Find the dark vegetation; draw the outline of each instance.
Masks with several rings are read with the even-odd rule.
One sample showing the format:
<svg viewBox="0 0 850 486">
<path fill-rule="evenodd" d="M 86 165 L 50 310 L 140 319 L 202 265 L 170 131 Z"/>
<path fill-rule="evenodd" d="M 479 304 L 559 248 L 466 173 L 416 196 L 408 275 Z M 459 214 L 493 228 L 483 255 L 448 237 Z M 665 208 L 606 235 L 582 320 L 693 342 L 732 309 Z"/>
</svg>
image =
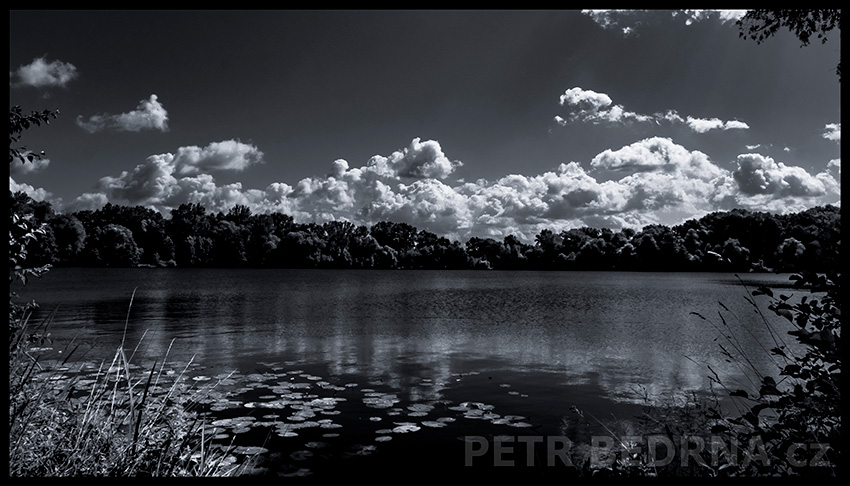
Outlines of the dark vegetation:
<svg viewBox="0 0 850 486">
<path fill-rule="evenodd" d="M 841 371 L 840 210 L 832 205 L 785 216 L 737 210 L 716 213 L 670 228 L 654 225 L 639 231 L 583 228 L 560 232 L 542 231 L 530 245 L 510 236 L 501 240 L 473 238 L 462 245 L 402 223 L 382 222 L 369 228 L 348 223 L 296 224 L 289 215 L 254 214 L 239 205 L 225 214 L 207 214 L 201 205 L 184 205 L 172 211 L 170 220 L 147 208 L 108 205 L 100 210 L 57 215 L 47 203 L 34 201 L 22 193 L 10 194 L 10 383 L 10 476 L 232 476 L 245 472 L 227 450 L 211 451 L 203 422 L 192 408 L 194 392 L 178 380 L 160 385 L 163 369 L 155 364 L 140 369 L 126 357 L 122 341 L 106 373 L 87 383 L 65 379 L 67 361 L 53 367 L 40 363 L 35 352 L 41 345 L 47 323 L 30 323 L 34 303 L 18 304 L 11 284 L 45 273 L 51 265 L 132 266 L 211 266 L 345 268 L 441 268 L 779 271 L 793 273 L 795 296 L 760 287 L 752 295 L 766 295 L 775 321 L 749 300 L 762 323 L 770 329 L 773 343 L 763 343 L 774 360 L 775 370 L 757 369 L 738 346 L 725 313 L 717 313 L 726 339 L 719 347 L 723 354 L 750 372 L 751 389 L 730 388 L 718 380 L 717 384 L 734 403 L 733 411 L 702 400 L 647 410 L 645 435 L 656 433 L 676 449 L 695 450 L 678 443 L 720 436 L 725 444 L 742 443 L 743 460 L 723 449 L 722 455 L 677 456 L 660 468 L 654 450 L 635 454 L 624 441 L 618 458 L 596 468 L 580 467 L 580 473 L 597 476 L 842 476 L 843 444 L 841 434 Z M 807 45 L 811 32 L 820 35 L 840 24 L 840 11 L 757 10 L 747 16 L 750 37 L 760 42 L 782 27 L 790 28 Z M 23 130 L 49 123 L 59 112 L 23 112 L 17 106 L 10 109 L 10 163 L 18 159 L 31 162 L 43 156 L 18 145 Z M 785 344 L 790 335 L 803 347 Z"/>
<path fill-rule="evenodd" d="M 747 300 L 754 310 L 755 320 L 734 314 L 722 302 L 716 317 L 694 314 L 717 329 L 723 337 L 718 340 L 718 351 L 726 360 L 737 364 L 746 378 L 732 385 L 711 374 L 714 392 L 710 397 L 676 396 L 666 405 L 649 404 L 640 419 L 639 436 L 631 429 L 620 432 L 605 428 L 619 440 L 619 446 L 611 448 L 604 460 L 578 462 L 586 475 L 646 477 L 842 477 L 843 471 L 844 443 L 842 439 L 841 389 L 842 385 L 841 364 L 841 275 L 838 271 L 821 274 L 804 272 L 790 276 L 792 284 L 780 293 L 765 287 L 748 290 Z M 763 326 L 769 331 L 770 341 L 760 343 L 771 359 L 759 367 L 757 356 L 746 353 L 738 343 L 751 331 L 748 326 Z M 767 313 L 754 296 L 767 296 Z"/>
<path fill-rule="evenodd" d="M 291 216 L 279 213 L 253 214 L 246 206 L 235 206 L 227 212 L 209 213 L 199 204 L 184 204 L 171 211 L 169 219 L 151 208 L 108 204 L 100 209 L 63 214 L 56 213 L 48 202 L 33 201 L 25 193 L 10 193 L 11 214 L 29 215 L 29 222 L 42 228 L 44 235 L 28 242 L 26 267 L 71 266 L 117 267 L 152 266 L 205 267 L 320 268 L 435 269 L 709 271 L 824 271 L 839 265 L 840 237 L 840 208 L 828 205 L 793 214 L 781 215 L 737 209 L 712 213 L 676 226 L 650 225 L 639 231 L 627 228 L 617 231 L 584 227 L 557 232 L 542 230 L 531 244 L 510 235 L 501 239 L 472 237 L 463 244 L 404 223 L 382 221 L 369 227 L 348 222 L 296 223 Z"/>
</svg>

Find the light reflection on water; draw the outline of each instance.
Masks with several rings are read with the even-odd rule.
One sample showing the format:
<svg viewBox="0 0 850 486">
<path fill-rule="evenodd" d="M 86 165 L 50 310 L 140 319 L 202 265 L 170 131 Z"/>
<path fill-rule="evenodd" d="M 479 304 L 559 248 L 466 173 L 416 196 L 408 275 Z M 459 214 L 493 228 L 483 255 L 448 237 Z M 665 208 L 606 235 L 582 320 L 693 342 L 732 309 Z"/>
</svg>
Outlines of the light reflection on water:
<svg viewBox="0 0 850 486">
<path fill-rule="evenodd" d="M 571 412 L 572 408 L 619 420 L 636 417 L 644 404 L 668 403 L 684 391 L 707 392 L 710 372 L 715 373 L 732 389 L 750 386 L 736 362 L 727 362 L 719 346 L 726 343 L 720 332 L 720 301 L 728 308 L 725 335 L 733 334 L 753 364 L 768 371 L 772 341 L 751 305 L 746 302 L 747 291 L 734 275 L 573 272 L 247 270 L 143 269 L 57 269 L 17 290 L 21 301 L 37 300 L 41 315 L 57 310 L 51 329 L 55 356 L 71 338 L 82 345 L 75 359 L 110 360 L 123 341 L 133 363 L 145 370 L 164 358 L 178 371 L 192 359 L 191 379 L 207 385 L 227 375 L 228 396 L 211 395 L 207 404 L 223 427 L 222 444 L 238 436 L 241 445 L 269 450 L 264 467 L 273 474 L 317 474 L 339 470 L 337 458 L 357 456 L 343 469 L 383 467 L 383 463 L 360 460 L 365 455 L 431 469 L 432 464 L 452 464 L 479 480 L 478 471 L 463 467 L 464 437 L 521 434 L 568 437 L 575 443 L 589 442 L 589 419 Z M 787 285 L 788 275 L 741 275 L 746 281 Z M 505 471 L 499 468 L 494 477 L 502 479 Z"/>
<path fill-rule="evenodd" d="M 735 313 L 729 323 L 750 328 L 755 336 L 739 330 L 738 337 L 752 359 L 768 358 L 757 342 L 768 339 L 751 306 L 743 300 L 747 293 L 735 276 L 724 274 L 684 274 L 579 272 L 387 271 L 159 269 L 56 269 L 19 291 L 22 300 L 35 299 L 45 312 L 59 306 L 51 330 L 57 341 L 76 334 L 81 343 L 110 351 L 120 343 L 127 323 L 127 347 L 140 346 L 136 356 L 185 360 L 191 357 L 213 370 L 250 372 L 258 361 L 292 362 L 325 366 L 328 373 L 358 375 L 399 381 L 414 368 L 426 369 L 439 381 L 481 365 L 530 376 L 539 375 L 563 384 L 597 383 L 615 400 L 662 399 L 672 391 L 703 390 L 709 385 L 707 365 L 730 380 L 741 380 L 740 372 L 719 353 L 718 331 L 709 323 L 690 314 L 695 311 L 719 324 L 719 301 Z M 788 276 L 760 274 L 741 277 L 785 284 Z"/>
</svg>

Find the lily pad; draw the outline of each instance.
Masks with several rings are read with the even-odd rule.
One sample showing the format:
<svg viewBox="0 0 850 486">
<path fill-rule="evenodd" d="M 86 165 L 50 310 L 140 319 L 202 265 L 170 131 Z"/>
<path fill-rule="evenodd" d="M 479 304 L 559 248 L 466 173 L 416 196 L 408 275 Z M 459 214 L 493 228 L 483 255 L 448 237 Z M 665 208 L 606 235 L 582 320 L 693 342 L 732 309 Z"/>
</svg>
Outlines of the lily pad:
<svg viewBox="0 0 850 486">
<path fill-rule="evenodd" d="M 432 405 L 420 403 L 416 403 L 408 406 L 408 410 L 415 412 L 423 412 L 427 413 L 433 410 L 434 406 Z"/>
<path fill-rule="evenodd" d="M 394 433 L 406 433 L 419 431 L 420 427 L 418 425 L 411 423 L 401 423 L 391 430 Z"/>
<path fill-rule="evenodd" d="M 231 451 L 235 454 L 254 455 L 265 454 L 269 452 L 269 450 L 263 447 L 257 446 L 238 446 Z"/>
<path fill-rule="evenodd" d="M 295 451 L 290 454 L 290 456 L 293 460 L 300 461 L 308 459 L 314 455 L 312 451 L 306 450 L 302 450 L 298 451 Z"/>
<path fill-rule="evenodd" d="M 422 426 L 434 428 L 441 428 L 447 426 L 446 422 L 434 421 L 424 421 L 420 423 Z"/>
</svg>

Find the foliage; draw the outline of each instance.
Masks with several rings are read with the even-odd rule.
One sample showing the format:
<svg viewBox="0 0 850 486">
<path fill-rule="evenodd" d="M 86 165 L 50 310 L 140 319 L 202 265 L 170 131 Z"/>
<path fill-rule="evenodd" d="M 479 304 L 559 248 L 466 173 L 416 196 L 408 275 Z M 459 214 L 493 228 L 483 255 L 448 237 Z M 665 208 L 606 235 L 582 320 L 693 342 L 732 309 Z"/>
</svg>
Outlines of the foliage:
<svg viewBox="0 0 850 486">
<path fill-rule="evenodd" d="M 637 432 L 633 429 L 616 434 L 608 426 L 596 420 L 620 441 L 620 447 L 606 461 L 584 462 L 584 474 L 623 476 L 792 477 L 840 477 L 842 472 L 841 397 L 841 312 L 840 273 L 821 274 L 802 273 L 791 275 L 793 289 L 804 293 L 798 298 L 763 286 L 752 291 L 753 298 L 746 297 L 757 317 L 755 324 L 766 326 L 771 342 L 761 344 L 770 357 L 767 369 L 754 363 L 760 362 L 738 345 L 740 338 L 723 312 L 719 313 L 720 323 L 716 323 L 698 314 L 693 314 L 714 325 L 725 339 L 718 349 L 726 360 L 739 365 L 752 387 L 745 389 L 723 382 L 710 367 L 712 382 L 720 386 L 711 395 L 674 397 L 676 402 L 663 405 L 650 403 L 640 418 L 641 430 Z M 773 319 L 764 314 L 754 296 L 766 296 Z M 745 332 L 751 333 L 752 319 L 740 322 Z M 649 447 L 650 437 L 664 446 L 659 450 Z M 643 438 L 643 444 L 626 444 L 627 438 Z M 793 336 L 795 342 L 787 343 L 784 336 Z M 730 310 L 720 302 L 726 314 Z"/>
<path fill-rule="evenodd" d="M 743 439 L 760 438 L 768 455 L 775 458 L 775 467 L 768 472 L 784 474 L 821 474 L 834 475 L 841 463 L 841 394 L 840 390 L 841 370 L 841 316 L 840 273 L 820 274 L 804 273 L 790 277 L 795 281 L 794 288 L 808 293 L 793 304 L 792 295 L 775 294 L 770 288 L 760 287 L 752 295 L 766 295 L 771 299 L 768 308 L 778 316 L 788 320 L 794 328 L 786 332 L 803 345 L 803 352 L 796 351 L 790 346 L 778 344 L 769 351 L 778 358 L 778 378 L 763 372 L 757 393 L 738 390 L 732 392 L 746 402 L 745 414 L 717 426 L 726 428 Z"/>
<path fill-rule="evenodd" d="M 44 156 L 44 152 L 34 153 L 27 151 L 26 146 L 12 146 L 19 142 L 23 131 L 33 126 L 40 126 L 42 123 L 49 124 L 49 119 L 58 117 L 59 111 L 44 110 L 40 112 L 33 111 L 28 115 L 23 114 L 21 107 L 16 105 L 10 108 L 10 150 L 9 161 L 11 163 L 17 160 L 33 162 L 40 159 Z"/>
<path fill-rule="evenodd" d="M 637 232 L 629 227 L 618 231 L 583 227 L 556 232 L 543 228 L 532 243 L 525 243 L 512 234 L 501 239 L 472 237 L 463 244 L 404 223 L 381 221 L 369 227 L 341 220 L 322 223 L 295 223 L 291 216 L 279 213 L 253 214 L 246 206 L 235 206 L 227 212 L 210 213 L 201 204 L 183 204 L 171 211 L 169 219 L 150 208 L 121 206 L 108 203 L 102 209 L 80 211 L 70 214 L 54 214 L 49 203 L 33 201 L 24 193 L 9 194 L 19 214 L 30 214 L 34 224 L 45 224 L 45 236 L 29 249 L 30 263 L 75 266 L 137 266 L 309 268 L 484 269 L 511 270 L 588 270 L 780 272 L 824 271 L 839 264 L 840 236 L 840 208 L 832 206 L 818 207 L 799 213 L 782 215 L 742 210 L 712 213 L 676 226 L 650 225 Z"/>
<path fill-rule="evenodd" d="M 45 223 L 38 217 L 47 214 L 43 211 L 49 208 L 49 204 L 16 204 L 27 198 L 23 194 L 13 195 L 10 190 L 10 223 L 9 236 L 10 290 L 9 321 L 10 343 L 18 343 L 28 315 L 37 304 L 33 303 L 21 304 L 15 301 L 16 293 L 11 289 L 16 280 L 24 284 L 29 277 L 42 275 L 49 270 L 51 264 L 43 262 L 33 265 L 32 254 L 46 246 L 39 240 L 44 240 L 49 230 Z M 58 111 L 53 112 L 46 110 L 25 115 L 19 106 L 13 106 L 10 110 L 10 165 L 17 160 L 31 163 L 42 158 L 45 152 L 35 154 L 27 151 L 25 147 L 16 145 L 20 142 L 23 131 L 34 125 L 49 124 L 49 120 L 58 116 Z"/>
<path fill-rule="evenodd" d="M 834 29 L 840 29 L 840 9 L 755 9 L 749 11 L 737 23 L 740 29 L 739 36 L 761 43 L 775 34 L 781 29 L 786 28 L 800 40 L 802 46 L 807 46 L 810 42 L 813 35 L 824 43 L 828 40 L 827 34 Z M 836 70 L 840 82 L 841 73 L 839 61 Z"/>
</svg>

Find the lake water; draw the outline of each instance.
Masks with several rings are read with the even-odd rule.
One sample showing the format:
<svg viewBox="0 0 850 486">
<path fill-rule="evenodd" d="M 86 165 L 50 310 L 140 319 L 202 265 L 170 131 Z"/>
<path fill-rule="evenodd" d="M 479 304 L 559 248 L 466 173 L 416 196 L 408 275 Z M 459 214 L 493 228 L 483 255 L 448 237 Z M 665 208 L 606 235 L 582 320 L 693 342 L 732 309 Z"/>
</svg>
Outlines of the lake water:
<svg viewBox="0 0 850 486">
<path fill-rule="evenodd" d="M 135 351 L 134 362 L 149 363 L 166 357 L 175 364 L 192 359 L 198 380 L 233 372 L 230 388 L 243 406 L 220 416 L 245 417 L 256 425 L 269 409 L 269 399 L 297 390 L 312 401 L 312 416 L 303 414 L 304 400 L 285 403 L 274 427 L 260 428 L 272 459 L 267 465 L 271 474 L 318 474 L 345 456 L 352 467 L 374 467 L 387 460 L 461 467 L 470 455 L 469 436 L 495 437 L 501 434 L 580 437 L 590 417 L 630 419 L 643 405 L 668 403 L 683 392 L 707 392 L 714 372 L 731 388 L 749 386 L 737 362 L 728 362 L 721 352 L 721 309 L 739 345 L 757 366 L 770 367 L 768 350 L 775 345 L 746 296 L 760 284 L 787 286 L 789 275 L 745 274 L 738 277 L 731 274 L 677 273 L 200 269 L 59 269 L 16 289 L 21 300 L 37 300 L 41 315 L 56 310 L 50 329 L 55 353 L 71 338 L 82 345 L 77 353 L 89 359 L 110 359 L 124 338 L 126 349 Z M 305 419 L 316 427 L 280 428 L 280 423 L 303 424 Z M 490 467 L 493 456 L 475 458 Z M 765 298 L 757 297 L 767 315 Z M 570 412 L 573 406 L 588 414 Z"/>
</svg>

